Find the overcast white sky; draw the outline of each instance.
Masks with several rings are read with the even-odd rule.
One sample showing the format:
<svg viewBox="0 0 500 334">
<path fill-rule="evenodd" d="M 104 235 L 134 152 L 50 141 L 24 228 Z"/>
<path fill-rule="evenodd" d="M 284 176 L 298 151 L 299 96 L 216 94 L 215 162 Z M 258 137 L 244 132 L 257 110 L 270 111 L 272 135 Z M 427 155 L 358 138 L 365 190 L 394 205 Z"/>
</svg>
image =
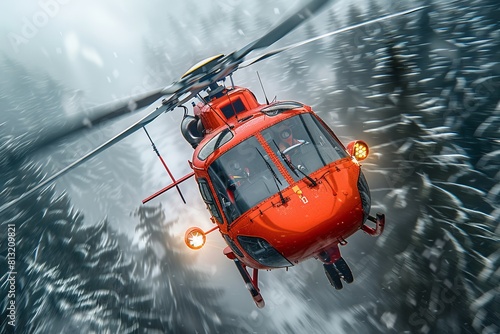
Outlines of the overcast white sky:
<svg viewBox="0 0 500 334">
<path fill-rule="evenodd" d="M 170 34 L 168 20 L 171 15 L 184 23 L 182 29 L 190 29 L 190 22 L 195 22 L 204 11 L 217 9 L 222 18 L 225 11 L 240 10 L 248 16 L 255 11 L 255 3 L 238 0 L 232 1 L 215 1 L 209 4 L 199 1 L 155 1 L 145 2 L 126 0 L 95 1 L 69 0 L 31 0 L 15 2 L 10 0 L 8 6 L 4 3 L 0 12 L 0 53 L 16 59 L 30 68 L 43 70 L 72 88 L 85 90 L 87 97 L 91 96 L 99 102 L 105 102 L 109 97 L 109 92 L 120 94 L 131 89 L 131 84 L 143 79 L 145 66 L 142 55 L 143 40 L 165 42 Z M 235 49 L 249 42 L 250 38 L 233 45 Z M 275 11 L 271 4 L 266 10 L 271 11 L 279 18 L 280 11 Z M 232 22 L 227 22 L 228 30 Z M 192 64 L 185 64 L 187 69 Z M 166 85 L 176 78 L 171 78 Z M 102 87 L 108 83 L 110 87 Z"/>
<path fill-rule="evenodd" d="M 146 2 L 134 0 L 111 0 L 107 1 L 87 0 L 43 0 L 5 1 L 0 6 L 0 53 L 16 59 L 30 68 L 43 70 L 73 89 L 82 89 L 86 96 L 97 103 L 107 102 L 112 95 L 122 96 L 131 92 L 135 83 L 140 83 L 144 78 L 143 41 L 147 40 L 152 43 L 166 43 L 175 38 L 169 19 L 172 17 L 180 21 L 182 30 L 194 38 L 201 38 L 198 31 L 194 31 L 193 24 L 208 14 L 219 24 L 217 34 L 224 34 L 233 29 L 233 20 L 224 21 L 224 12 L 240 11 L 244 21 L 256 21 L 259 15 L 266 15 L 277 21 L 283 17 L 289 9 L 297 5 L 299 1 L 276 1 L 271 3 L 260 0 L 217 0 L 208 2 L 191 0 L 177 1 L 165 1 L 153 0 Z M 241 39 L 228 42 L 225 49 L 220 50 L 220 45 L 214 45 L 214 52 L 219 53 L 229 52 L 241 47 L 265 32 L 267 28 L 256 31 L 245 31 Z M 202 44 L 199 51 L 201 57 L 211 56 L 200 51 L 207 46 Z M 187 63 L 183 69 L 177 69 L 180 74 L 193 64 Z M 175 41 L 172 49 L 184 47 Z M 166 79 L 166 86 L 177 78 Z"/>
<path fill-rule="evenodd" d="M 105 81 L 112 85 L 109 90 L 120 91 L 141 75 L 143 66 L 141 50 L 143 37 L 148 35 L 150 28 L 148 21 L 147 6 L 137 1 L 119 1 L 43 0 L 35 1 L 11 2 L 8 9 L 1 11 L 0 42 L 2 53 L 14 58 L 33 69 L 40 69 L 75 89 L 83 89 L 87 96 L 97 96 L 97 99 L 105 99 L 105 96 L 99 96 Z"/>
</svg>

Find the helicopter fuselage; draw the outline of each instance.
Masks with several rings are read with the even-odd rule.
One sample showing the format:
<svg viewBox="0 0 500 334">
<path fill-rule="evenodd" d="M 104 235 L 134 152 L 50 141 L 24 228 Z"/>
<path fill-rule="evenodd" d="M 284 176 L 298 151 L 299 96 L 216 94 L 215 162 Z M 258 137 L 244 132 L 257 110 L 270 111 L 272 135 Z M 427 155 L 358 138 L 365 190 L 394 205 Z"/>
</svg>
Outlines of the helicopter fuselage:
<svg viewBox="0 0 500 334">
<path fill-rule="evenodd" d="M 269 269 L 292 266 L 311 257 L 323 257 L 340 244 L 345 244 L 347 238 L 361 228 L 368 215 L 370 204 L 368 189 L 359 190 L 362 176 L 359 163 L 348 152 L 328 126 L 307 106 L 291 101 L 268 104 L 258 104 L 253 94 L 245 88 L 236 88 L 204 105 L 199 105 L 194 114 L 202 120 L 206 134 L 194 151 L 192 166 L 203 198 L 212 216 L 212 220 L 218 227 L 229 248 L 225 252 L 230 258 L 235 257 L 250 268 Z"/>
</svg>

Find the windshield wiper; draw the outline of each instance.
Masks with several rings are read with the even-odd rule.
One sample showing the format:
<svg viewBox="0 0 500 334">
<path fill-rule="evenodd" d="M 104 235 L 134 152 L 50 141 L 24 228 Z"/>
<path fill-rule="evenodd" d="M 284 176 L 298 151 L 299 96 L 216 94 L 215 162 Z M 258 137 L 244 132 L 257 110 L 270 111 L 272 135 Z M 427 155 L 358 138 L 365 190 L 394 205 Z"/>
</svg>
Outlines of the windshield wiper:
<svg viewBox="0 0 500 334">
<path fill-rule="evenodd" d="M 317 181 L 305 173 L 291 162 L 291 159 L 288 158 L 279 148 L 279 147 L 275 141 L 273 139 L 273 142 L 277 149 L 280 154 L 281 157 L 285 162 L 291 171 L 298 177 L 299 177 L 298 173 L 296 172 L 300 172 L 303 176 L 307 178 L 311 185 L 313 187 L 317 186 Z"/>
<path fill-rule="evenodd" d="M 282 182 L 281 182 L 269 163 L 262 154 L 257 147 L 255 147 L 257 151 L 263 160 L 266 166 L 273 176 L 274 182 L 278 190 L 278 191 L 280 198 L 282 204 L 285 204 L 287 201 L 284 197 L 281 191 L 279 185 L 283 185 L 282 184 Z"/>
</svg>

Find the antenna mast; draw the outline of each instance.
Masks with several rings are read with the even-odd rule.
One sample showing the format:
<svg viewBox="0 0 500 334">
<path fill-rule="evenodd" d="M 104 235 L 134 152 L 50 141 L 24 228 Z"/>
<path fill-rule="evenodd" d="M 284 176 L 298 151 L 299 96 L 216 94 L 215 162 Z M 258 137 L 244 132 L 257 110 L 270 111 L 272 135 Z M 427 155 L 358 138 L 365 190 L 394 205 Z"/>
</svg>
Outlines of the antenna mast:
<svg viewBox="0 0 500 334">
<path fill-rule="evenodd" d="M 256 72 L 260 83 L 262 89 L 264 94 L 267 105 L 269 105 L 270 104 L 264 88 L 263 84 L 258 71 Z"/>
</svg>

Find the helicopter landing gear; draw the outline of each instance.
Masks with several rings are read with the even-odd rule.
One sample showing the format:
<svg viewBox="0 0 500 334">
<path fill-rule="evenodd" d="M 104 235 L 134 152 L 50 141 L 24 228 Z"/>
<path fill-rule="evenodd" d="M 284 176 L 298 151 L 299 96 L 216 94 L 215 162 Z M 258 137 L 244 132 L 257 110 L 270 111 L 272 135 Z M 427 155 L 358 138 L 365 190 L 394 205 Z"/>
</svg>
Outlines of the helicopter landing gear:
<svg viewBox="0 0 500 334">
<path fill-rule="evenodd" d="M 352 272 L 350 268 L 344 259 L 341 257 L 334 265 L 340 273 L 344 281 L 349 284 L 353 282 L 354 280 Z"/>
<path fill-rule="evenodd" d="M 331 285 L 335 287 L 335 289 L 339 290 L 343 288 L 342 284 L 341 279 L 345 281 L 345 282 L 349 284 L 353 282 L 354 280 L 352 272 L 350 268 L 342 257 L 334 263 L 325 263 L 323 264 L 326 275 Z"/>
<path fill-rule="evenodd" d="M 376 217 L 374 217 L 370 215 L 367 220 L 371 221 L 371 222 L 375 223 L 375 228 L 370 227 L 364 224 L 360 228 L 366 233 L 372 236 L 377 236 L 381 235 L 384 229 L 385 225 L 385 215 L 377 212 Z"/>
<path fill-rule="evenodd" d="M 323 264 L 325 272 L 326 275 L 330 283 L 335 289 L 339 290 L 343 288 L 343 287 L 340 276 L 333 264 L 330 264 L 327 263 Z"/>
<path fill-rule="evenodd" d="M 339 248 L 336 246 L 321 253 L 320 257 L 323 262 L 325 273 L 331 285 L 335 287 L 335 289 L 339 290 L 343 288 L 341 279 L 350 285 L 354 280 L 352 272 L 345 260 L 341 257 Z"/>
<path fill-rule="evenodd" d="M 253 268 L 253 278 L 250 277 L 250 275 L 246 269 L 246 266 L 242 264 L 239 260 L 235 258 L 233 260 L 244 281 L 246 286 L 250 293 L 255 303 L 258 308 L 263 308 L 265 305 L 265 303 L 258 287 L 258 269 Z"/>
</svg>

